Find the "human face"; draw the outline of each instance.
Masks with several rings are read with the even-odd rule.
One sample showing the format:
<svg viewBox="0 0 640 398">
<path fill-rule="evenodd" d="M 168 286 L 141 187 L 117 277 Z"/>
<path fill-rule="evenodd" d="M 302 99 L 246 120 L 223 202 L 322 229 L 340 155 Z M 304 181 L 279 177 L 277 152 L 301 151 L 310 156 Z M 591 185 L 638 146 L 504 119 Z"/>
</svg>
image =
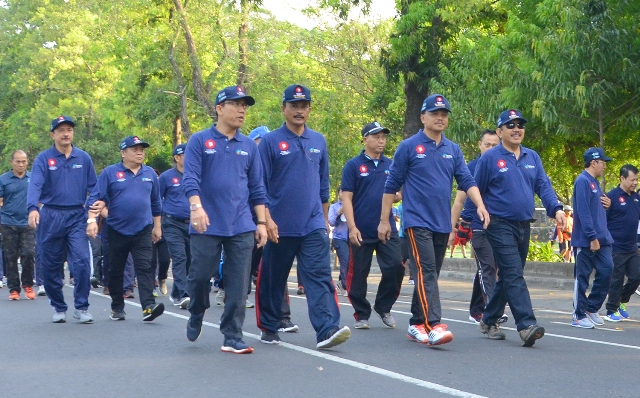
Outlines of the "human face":
<svg viewBox="0 0 640 398">
<path fill-rule="evenodd" d="M 310 101 L 297 101 L 293 102 L 285 102 L 281 108 L 282 112 L 285 117 L 287 124 L 289 124 L 298 127 L 304 126 L 309 116 L 311 110 Z"/>
<path fill-rule="evenodd" d="M 500 143 L 500 139 L 497 134 L 484 134 L 482 138 L 478 143 L 481 154 L 483 154 L 488 150 L 496 146 Z"/>
<path fill-rule="evenodd" d="M 134 145 L 136 146 L 129 147 L 121 151 L 122 161 L 127 164 L 134 165 L 140 165 L 144 162 L 145 154 L 145 148 L 141 145 Z"/>
<path fill-rule="evenodd" d="M 525 135 L 525 126 L 522 124 L 522 128 L 517 125 L 522 123 L 521 119 L 517 119 L 512 121 L 513 128 L 511 129 L 508 128 L 507 123 L 498 128 L 496 131 L 502 142 L 505 147 L 513 149 L 521 145 L 522 142 Z"/>
<path fill-rule="evenodd" d="M 183 168 L 184 164 L 184 154 L 180 154 L 182 155 L 174 155 L 174 159 L 178 168 L 181 169 Z"/>
<path fill-rule="evenodd" d="M 636 191 L 638 184 L 638 174 L 632 173 L 634 172 L 629 171 L 628 173 L 628 177 L 620 177 L 620 186 L 626 193 L 631 194 L 631 193 Z"/>
<path fill-rule="evenodd" d="M 448 126 L 449 116 L 449 112 L 445 110 L 437 110 L 433 112 L 425 112 L 420 115 L 420 119 L 423 124 L 423 128 L 425 132 L 442 133 Z"/>
<path fill-rule="evenodd" d="M 591 162 L 591 166 L 594 172 L 594 176 L 597 177 L 603 176 L 606 168 L 606 162 L 602 160 L 592 160 Z"/>
<path fill-rule="evenodd" d="M 218 113 L 218 123 L 228 126 L 235 129 L 241 128 L 244 122 L 248 105 L 244 99 L 239 99 L 235 100 L 227 100 L 216 106 L 216 109 Z"/>
<path fill-rule="evenodd" d="M 74 128 L 71 124 L 67 123 L 62 123 L 56 127 L 50 135 L 54 142 L 57 147 L 67 147 L 71 145 L 73 141 L 74 135 Z"/>
<path fill-rule="evenodd" d="M 25 173 L 27 169 L 28 165 L 28 159 L 26 153 L 19 151 L 14 154 L 10 162 L 13 170 L 15 174 L 21 175 Z"/>
<path fill-rule="evenodd" d="M 370 155 L 372 154 L 378 156 L 383 153 L 386 143 L 386 134 L 381 131 L 375 134 L 370 134 L 362 138 L 365 145 L 365 152 Z"/>
</svg>

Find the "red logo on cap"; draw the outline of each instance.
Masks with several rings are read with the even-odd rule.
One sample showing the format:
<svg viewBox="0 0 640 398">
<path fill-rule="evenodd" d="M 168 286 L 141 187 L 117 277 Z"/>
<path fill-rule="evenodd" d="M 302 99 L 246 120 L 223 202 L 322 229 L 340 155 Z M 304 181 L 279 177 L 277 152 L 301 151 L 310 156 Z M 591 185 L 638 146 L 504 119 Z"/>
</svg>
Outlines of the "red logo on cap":
<svg viewBox="0 0 640 398">
<path fill-rule="evenodd" d="M 624 197 L 620 196 L 622 197 L 619 197 L 619 202 L 621 203 L 625 203 L 625 201 Z"/>
<path fill-rule="evenodd" d="M 51 168 L 52 167 L 56 166 L 57 163 L 55 159 L 51 158 L 48 160 L 48 164 Z"/>
<path fill-rule="evenodd" d="M 516 115 L 516 111 L 514 110 L 510 110 L 510 115 Z"/>
<path fill-rule="evenodd" d="M 497 164 L 500 169 L 505 168 L 507 164 L 505 160 L 499 159 L 501 160 L 498 160 Z"/>
<path fill-rule="evenodd" d="M 295 90 L 296 92 L 297 93 L 301 93 L 302 91 L 302 89 L 299 85 L 298 88 L 297 86 Z"/>
<path fill-rule="evenodd" d="M 215 148 L 216 144 L 214 140 L 207 140 L 205 143 L 205 147 L 208 149 L 212 149 Z"/>
<path fill-rule="evenodd" d="M 436 102 L 441 102 L 443 101 L 443 97 L 439 96 L 437 97 L 436 98 Z"/>
<path fill-rule="evenodd" d="M 366 165 L 362 165 L 359 167 L 359 171 L 364 174 L 368 172 L 368 169 Z"/>
<path fill-rule="evenodd" d="M 239 85 L 237 88 L 238 93 L 242 93 L 243 91 L 243 90 Z"/>
<path fill-rule="evenodd" d="M 60 120 L 58 121 L 64 120 L 64 116 L 59 116 L 58 120 Z"/>
<path fill-rule="evenodd" d="M 124 172 L 120 171 L 116 173 L 116 177 L 119 179 L 121 179 L 125 177 L 125 176 Z"/>
<path fill-rule="evenodd" d="M 283 151 L 285 151 L 289 149 L 289 144 L 287 142 L 283 141 L 279 143 L 279 148 Z"/>
<path fill-rule="evenodd" d="M 425 147 L 423 145 L 420 145 L 416 146 L 416 152 L 419 154 L 423 154 L 425 151 Z"/>
<path fill-rule="evenodd" d="M 180 178 L 173 178 L 172 181 L 173 184 L 178 184 L 180 182 L 179 179 Z"/>
<path fill-rule="evenodd" d="M 142 141 L 138 138 L 140 137 L 134 136 L 133 138 L 134 142 Z"/>
</svg>

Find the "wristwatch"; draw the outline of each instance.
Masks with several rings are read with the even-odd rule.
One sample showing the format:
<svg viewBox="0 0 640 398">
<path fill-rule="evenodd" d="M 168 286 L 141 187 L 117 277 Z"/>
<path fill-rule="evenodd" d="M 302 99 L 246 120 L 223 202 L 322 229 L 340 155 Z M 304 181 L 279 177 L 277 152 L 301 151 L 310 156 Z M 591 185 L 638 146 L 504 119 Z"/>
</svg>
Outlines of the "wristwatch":
<svg viewBox="0 0 640 398">
<path fill-rule="evenodd" d="M 87 224 L 90 224 L 96 222 L 96 218 L 91 218 L 87 219 Z"/>
<path fill-rule="evenodd" d="M 202 208 L 202 205 L 198 203 L 195 203 L 190 205 L 190 210 L 193 211 L 197 210 L 198 208 Z"/>
</svg>

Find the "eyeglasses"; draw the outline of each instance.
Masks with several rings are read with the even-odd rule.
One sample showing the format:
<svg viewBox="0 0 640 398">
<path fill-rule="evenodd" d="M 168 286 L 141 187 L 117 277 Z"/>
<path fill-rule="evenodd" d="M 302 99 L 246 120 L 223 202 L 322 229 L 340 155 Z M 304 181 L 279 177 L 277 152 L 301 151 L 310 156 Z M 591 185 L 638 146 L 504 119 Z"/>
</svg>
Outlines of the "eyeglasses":
<svg viewBox="0 0 640 398">
<path fill-rule="evenodd" d="M 514 129 L 516 126 L 516 124 L 519 129 L 524 129 L 525 127 L 525 123 L 523 122 L 516 123 L 510 122 L 511 123 L 506 123 L 504 126 L 508 129 Z"/>
<path fill-rule="evenodd" d="M 227 104 L 232 105 L 236 107 L 243 107 L 241 108 L 246 109 L 250 106 L 245 102 L 243 102 L 232 100 L 226 100 L 228 101 L 224 101 L 223 104 Z"/>
</svg>

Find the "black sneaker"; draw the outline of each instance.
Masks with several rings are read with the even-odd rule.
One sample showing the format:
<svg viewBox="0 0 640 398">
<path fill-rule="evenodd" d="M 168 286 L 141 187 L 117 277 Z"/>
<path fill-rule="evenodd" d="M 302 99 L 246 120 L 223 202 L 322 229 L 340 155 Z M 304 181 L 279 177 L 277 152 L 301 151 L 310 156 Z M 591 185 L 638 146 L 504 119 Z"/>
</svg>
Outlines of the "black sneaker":
<svg viewBox="0 0 640 398">
<path fill-rule="evenodd" d="M 126 314 L 124 311 L 125 310 L 111 310 L 110 317 L 111 320 L 117 321 L 121 320 L 125 320 Z"/>
<path fill-rule="evenodd" d="M 298 325 L 292 323 L 290 319 L 286 318 L 287 319 L 281 319 L 278 329 L 278 332 L 282 332 L 293 333 L 297 332 L 299 329 Z"/>
<path fill-rule="evenodd" d="M 544 335 L 545 331 L 544 327 L 537 325 L 531 325 L 525 329 L 519 331 L 519 334 L 523 342 L 523 347 L 530 347 L 534 345 L 536 340 L 542 338 Z"/>
<path fill-rule="evenodd" d="M 196 341 L 200 337 L 202 330 L 202 326 L 204 313 L 197 315 L 192 314 L 187 322 L 186 333 L 188 340 L 192 342 Z"/>
<path fill-rule="evenodd" d="M 343 343 L 349 339 L 351 333 L 349 327 L 346 326 L 340 329 L 336 328 L 331 329 L 325 334 L 324 339 L 318 342 L 317 345 L 317 349 L 326 349 L 331 348 Z"/>
<path fill-rule="evenodd" d="M 93 276 L 92 278 L 91 276 L 90 282 L 93 288 L 97 288 L 101 287 L 100 282 L 100 281 L 97 277 Z"/>
<path fill-rule="evenodd" d="M 281 341 L 277 332 L 263 331 L 261 335 L 261 342 L 265 343 L 266 344 L 280 344 Z"/>
<path fill-rule="evenodd" d="M 155 303 L 157 304 L 147 306 L 143 311 L 143 321 L 152 321 L 159 316 L 164 312 L 164 304 L 162 303 Z"/>
</svg>

